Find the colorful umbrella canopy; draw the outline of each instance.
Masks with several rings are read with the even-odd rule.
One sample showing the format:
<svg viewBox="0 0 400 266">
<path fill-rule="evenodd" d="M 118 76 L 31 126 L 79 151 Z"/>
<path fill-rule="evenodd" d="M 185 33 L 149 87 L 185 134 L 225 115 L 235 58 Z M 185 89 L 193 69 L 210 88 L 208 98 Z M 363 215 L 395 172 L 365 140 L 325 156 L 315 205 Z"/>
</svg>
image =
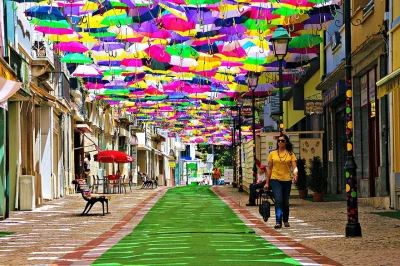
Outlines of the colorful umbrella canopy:
<svg viewBox="0 0 400 266">
<path fill-rule="evenodd" d="M 306 71 L 311 61 L 316 60 L 319 52 L 319 44 L 323 41 L 318 32 L 325 29 L 332 20 L 341 4 L 341 0 L 271 0 L 267 1 L 173 0 L 108 0 L 97 2 L 90 0 L 52 1 L 33 4 L 24 11 L 34 28 L 54 44 L 54 50 L 62 55 L 61 62 L 68 63 L 72 75 L 80 78 L 87 89 L 94 93 L 96 100 L 104 100 L 114 108 L 146 123 L 152 123 L 192 143 L 211 143 L 219 145 L 229 144 L 231 140 L 229 125 L 230 109 L 239 98 L 252 96 L 246 79 L 247 72 L 263 73 L 254 92 L 255 96 L 262 99 L 277 94 L 279 81 L 277 60 L 273 53 L 270 39 L 279 25 L 283 25 L 292 38 L 289 44 L 288 54 L 283 61 L 283 83 L 285 88 L 292 86 Z M 26 0 L 22 2 L 39 2 L 32 0 Z"/>
</svg>

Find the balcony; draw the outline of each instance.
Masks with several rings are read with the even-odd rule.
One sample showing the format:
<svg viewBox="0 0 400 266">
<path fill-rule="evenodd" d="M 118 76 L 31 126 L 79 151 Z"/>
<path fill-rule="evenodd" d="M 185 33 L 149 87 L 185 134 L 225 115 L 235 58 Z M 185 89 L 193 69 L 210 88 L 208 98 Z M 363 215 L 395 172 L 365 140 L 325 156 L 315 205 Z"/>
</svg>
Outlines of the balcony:
<svg viewBox="0 0 400 266">
<path fill-rule="evenodd" d="M 54 63 L 54 55 L 49 46 L 43 41 L 35 41 L 33 47 L 32 45 L 32 50 L 31 54 L 33 59 L 31 65 L 32 75 L 39 80 L 43 82 L 51 78 L 51 73 L 55 70 Z"/>
<path fill-rule="evenodd" d="M 80 90 L 74 89 L 75 90 L 70 90 L 70 92 L 71 96 L 75 99 L 80 99 L 82 98 L 82 94 Z"/>
</svg>

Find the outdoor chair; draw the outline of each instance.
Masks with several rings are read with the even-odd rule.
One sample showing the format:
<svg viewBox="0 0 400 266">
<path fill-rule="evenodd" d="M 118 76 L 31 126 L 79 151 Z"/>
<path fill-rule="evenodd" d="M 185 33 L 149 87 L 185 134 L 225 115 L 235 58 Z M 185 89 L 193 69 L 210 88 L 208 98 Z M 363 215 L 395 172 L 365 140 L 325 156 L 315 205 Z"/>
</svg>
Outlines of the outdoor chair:
<svg viewBox="0 0 400 266">
<path fill-rule="evenodd" d="M 105 213 L 109 213 L 108 208 L 109 197 L 104 195 L 100 195 L 92 194 L 92 193 L 85 181 L 78 181 L 78 185 L 80 189 L 82 197 L 87 203 L 84 210 L 81 215 L 84 216 L 82 215 L 88 214 L 91 209 L 96 202 L 100 202 L 102 205 L 103 217 Z M 106 208 L 107 212 L 105 212 L 104 203 L 106 204 Z"/>
<path fill-rule="evenodd" d="M 122 185 L 124 189 L 124 193 L 126 194 L 126 186 L 129 186 L 130 190 L 131 193 L 132 191 L 132 177 L 130 174 L 127 179 L 126 177 L 125 179 L 125 174 L 123 178 L 121 181 L 122 181 L 121 185 Z"/>
<path fill-rule="evenodd" d="M 93 192 L 96 191 L 94 192 L 98 192 L 99 181 L 99 177 L 95 175 L 93 175 L 93 181 L 92 188 Z"/>
</svg>

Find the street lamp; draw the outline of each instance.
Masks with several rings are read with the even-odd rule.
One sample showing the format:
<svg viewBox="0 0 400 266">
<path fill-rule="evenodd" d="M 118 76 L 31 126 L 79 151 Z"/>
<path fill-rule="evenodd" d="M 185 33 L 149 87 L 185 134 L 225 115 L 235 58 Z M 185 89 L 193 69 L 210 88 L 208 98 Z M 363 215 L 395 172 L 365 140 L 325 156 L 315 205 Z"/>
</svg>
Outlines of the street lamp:
<svg viewBox="0 0 400 266">
<path fill-rule="evenodd" d="M 242 147 L 241 130 L 242 120 L 241 116 L 241 112 L 243 105 L 243 99 L 238 99 L 237 102 L 237 104 L 239 112 L 239 119 L 238 123 L 239 131 L 239 170 L 239 177 L 238 190 L 239 192 L 243 192 L 243 181 L 242 162 Z"/>
<path fill-rule="evenodd" d="M 346 116 L 347 120 L 346 129 L 346 136 L 347 158 L 345 165 L 346 179 L 347 209 L 347 214 L 348 218 L 345 230 L 346 232 L 346 237 L 362 237 L 361 226 L 358 220 L 358 198 L 357 194 L 358 192 L 356 171 L 357 167 L 354 157 L 353 148 L 353 122 L 352 109 L 353 105 L 352 96 L 352 72 L 351 49 L 352 46 L 351 41 L 351 19 L 350 0 L 345 0 L 344 4 L 345 48 L 345 68 L 346 92 Z"/>
<path fill-rule="evenodd" d="M 235 106 L 231 108 L 231 121 L 230 125 L 232 128 L 232 145 L 233 161 L 232 159 L 233 165 L 233 178 L 234 182 L 233 183 L 233 187 L 237 187 L 238 182 L 239 183 L 237 179 L 236 164 L 236 120 L 238 111 L 236 106 Z"/>
<path fill-rule="evenodd" d="M 253 184 L 256 183 L 257 177 L 256 156 L 256 144 L 255 123 L 255 97 L 254 93 L 258 83 L 259 74 L 256 72 L 249 72 L 247 75 L 247 82 L 252 94 L 252 125 L 253 145 Z"/>
<path fill-rule="evenodd" d="M 284 131 L 283 116 L 283 85 L 282 62 L 284 58 L 287 54 L 288 49 L 288 45 L 291 39 L 287 31 L 280 24 L 270 40 L 273 45 L 273 51 L 275 56 L 278 60 L 279 64 L 279 128 L 281 135 Z"/>
</svg>

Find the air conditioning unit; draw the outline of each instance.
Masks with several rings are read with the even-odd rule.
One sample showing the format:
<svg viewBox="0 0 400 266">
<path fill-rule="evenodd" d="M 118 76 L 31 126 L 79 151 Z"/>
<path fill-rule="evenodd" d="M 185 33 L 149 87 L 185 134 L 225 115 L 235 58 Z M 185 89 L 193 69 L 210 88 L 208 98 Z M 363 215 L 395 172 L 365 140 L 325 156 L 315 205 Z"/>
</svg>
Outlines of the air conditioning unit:
<svg viewBox="0 0 400 266">
<path fill-rule="evenodd" d="M 19 185 L 19 209 L 22 211 L 30 210 L 34 210 L 35 208 L 35 184 L 34 186 L 35 177 L 31 175 L 22 175 L 20 176 Z"/>
<path fill-rule="evenodd" d="M 341 45 L 341 37 L 339 32 L 337 31 L 336 31 L 330 36 L 331 48 L 333 51 L 340 43 Z"/>
</svg>

